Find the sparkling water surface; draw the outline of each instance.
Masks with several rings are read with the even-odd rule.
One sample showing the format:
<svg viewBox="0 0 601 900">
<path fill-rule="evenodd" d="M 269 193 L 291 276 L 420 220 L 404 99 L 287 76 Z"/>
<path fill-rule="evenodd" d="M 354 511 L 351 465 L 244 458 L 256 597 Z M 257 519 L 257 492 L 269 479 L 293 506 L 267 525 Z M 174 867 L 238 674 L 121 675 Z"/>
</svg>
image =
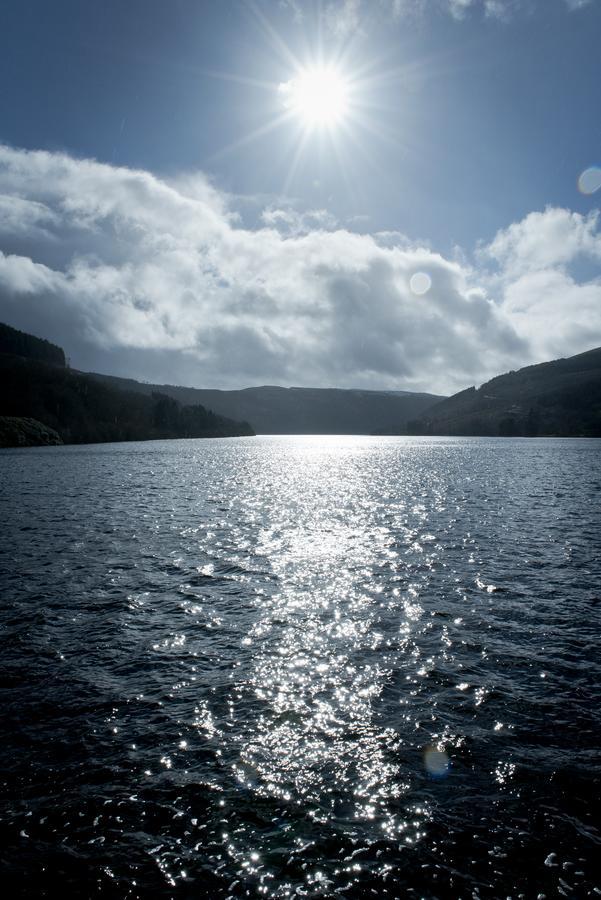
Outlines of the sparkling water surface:
<svg viewBox="0 0 601 900">
<path fill-rule="evenodd" d="M 540 898 L 601 896 L 601 651 L 601 441 L 575 440 L 324 437 L 257 437 L 31 449 L 0 452 L 2 785 L 0 861 L 6 896 L 152 898 L 303 897 Z"/>
</svg>

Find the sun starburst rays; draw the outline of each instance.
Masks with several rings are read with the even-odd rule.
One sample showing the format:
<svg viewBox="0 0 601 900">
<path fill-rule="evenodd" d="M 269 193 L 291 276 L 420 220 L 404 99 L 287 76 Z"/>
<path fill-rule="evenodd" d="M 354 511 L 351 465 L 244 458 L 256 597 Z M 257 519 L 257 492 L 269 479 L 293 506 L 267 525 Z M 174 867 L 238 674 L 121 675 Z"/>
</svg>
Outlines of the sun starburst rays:
<svg viewBox="0 0 601 900">
<path fill-rule="evenodd" d="M 301 60 L 251 0 L 250 7 L 263 35 L 273 52 L 276 64 L 284 77 L 277 81 L 212 72 L 213 77 L 239 82 L 264 92 L 266 102 L 258 102 L 256 108 L 256 126 L 213 154 L 212 160 L 237 152 L 276 131 L 282 134 L 280 158 L 286 170 L 282 172 L 284 194 L 291 190 L 305 163 L 325 158 L 324 152 L 338 163 L 339 173 L 347 185 L 351 180 L 345 166 L 352 168 L 357 154 L 375 166 L 375 148 L 363 147 L 363 139 L 368 136 L 382 144 L 396 143 L 400 152 L 406 152 L 406 134 L 401 142 L 396 125 L 399 110 L 395 110 L 395 126 L 383 127 L 381 116 L 377 115 L 382 84 L 398 80 L 413 81 L 413 66 L 408 60 L 404 79 L 398 66 L 386 71 L 379 60 L 351 60 L 352 45 L 327 51 L 320 38 L 312 49 L 306 48 Z M 278 165 L 276 153 L 273 164 Z"/>
</svg>

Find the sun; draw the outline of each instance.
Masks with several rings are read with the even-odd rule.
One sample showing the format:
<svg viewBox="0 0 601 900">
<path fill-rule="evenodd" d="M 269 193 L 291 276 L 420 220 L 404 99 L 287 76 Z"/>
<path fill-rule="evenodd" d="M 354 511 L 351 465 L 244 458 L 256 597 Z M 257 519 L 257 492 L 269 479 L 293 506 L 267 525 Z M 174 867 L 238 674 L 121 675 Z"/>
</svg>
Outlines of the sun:
<svg viewBox="0 0 601 900">
<path fill-rule="evenodd" d="M 349 83 L 342 74 L 333 66 L 317 66 L 301 70 L 292 80 L 278 86 L 286 108 L 300 119 L 307 128 L 331 128 L 344 120 L 348 113 L 349 105 Z"/>
</svg>

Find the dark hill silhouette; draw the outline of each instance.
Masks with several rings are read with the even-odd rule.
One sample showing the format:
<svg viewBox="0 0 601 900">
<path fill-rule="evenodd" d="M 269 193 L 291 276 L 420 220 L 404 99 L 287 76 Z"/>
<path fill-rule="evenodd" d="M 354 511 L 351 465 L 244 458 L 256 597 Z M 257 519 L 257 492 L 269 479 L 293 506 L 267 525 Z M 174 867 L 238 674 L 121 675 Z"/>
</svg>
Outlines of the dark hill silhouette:
<svg viewBox="0 0 601 900">
<path fill-rule="evenodd" d="M 0 352 L 0 417 L 3 417 L 0 441 L 3 446 L 20 446 L 51 442 L 49 438 L 42 440 L 42 432 L 52 435 L 53 429 L 63 443 L 83 443 L 132 440 L 237 436 L 255 434 L 249 424 L 218 415 L 200 405 L 183 405 L 173 398 L 155 391 L 148 395 L 120 389 L 65 367 L 63 350 L 37 338 L 4 326 L 1 333 L 4 339 L 2 347 L 17 348 L 23 353 Z"/>
<path fill-rule="evenodd" d="M 409 423 L 410 433 L 447 435 L 552 436 L 601 436 L 601 347 L 577 355 L 523 368 L 494 378 L 477 389 L 472 387 L 440 402 L 429 409 L 424 416 Z"/>
<path fill-rule="evenodd" d="M 46 340 L 18 330 L 0 322 L 0 353 L 12 354 L 63 367 L 66 366 L 65 354 L 62 348 Z"/>
<path fill-rule="evenodd" d="M 435 394 L 347 389 L 264 386 L 235 390 L 200 389 L 177 386 L 150 384 L 110 376 L 93 374 L 102 382 L 129 390 L 150 394 L 155 391 L 167 394 L 182 403 L 201 403 L 223 415 L 251 422 L 257 432 L 265 434 L 365 434 L 397 428 L 400 421 L 405 426 L 408 420 L 417 418 L 441 398 Z"/>
<path fill-rule="evenodd" d="M 66 367 L 62 348 L 0 323 L 0 416 L 32 418 L 55 431 L 65 443 L 181 437 L 231 436 L 254 433 L 249 420 L 259 433 L 290 434 L 339 434 L 380 433 L 392 434 L 526 436 L 544 435 L 601 437 L 601 347 L 567 358 L 530 366 L 494 378 L 477 389 L 473 387 L 445 399 L 426 393 L 265 386 L 229 391 L 149 384 L 114 376 L 77 372 Z"/>
</svg>

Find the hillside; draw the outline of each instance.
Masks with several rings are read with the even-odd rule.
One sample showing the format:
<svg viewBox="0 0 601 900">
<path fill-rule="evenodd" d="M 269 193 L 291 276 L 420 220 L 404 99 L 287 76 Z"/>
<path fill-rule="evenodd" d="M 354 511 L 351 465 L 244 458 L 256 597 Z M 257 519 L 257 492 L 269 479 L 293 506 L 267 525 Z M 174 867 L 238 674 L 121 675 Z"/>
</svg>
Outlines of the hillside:
<svg viewBox="0 0 601 900">
<path fill-rule="evenodd" d="M 409 420 L 420 416 L 441 398 L 433 394 L 402 392 L 370 391 L 347 389 L 263 386 L 230 391 L 147 384 L 133 380 L 94 374 L 94 378 L 108 384 L 147 394 L 158 391 L 172 397 L 182 403 L 201 403 L 222 415 L 251 422 L 257 433 L 272 434 L 346 434 L 371 433 L 395 428 L 400 421 L 404 428 Z"/>
<path fill-rule="evenodd" d="M 255 434 L 250 425 L 218 415 L 198 404 L 185 405 L 170 397 L 155 391 L 148 395 L 120 389 L 71 370 L 64 365 L 64 355 L 61 349 L 44 341 L 3 326 L 1 334 L 3 342 L 1 346 L 20 349 L 21 355 L 11 352 L 0 352 L 0 417 L 4 417 L 1 440 L 3 446 L 20 446 L 52 442 L 77 443 L 174 438 L 223 437 Z M 42 433 L 51 435 L 57 433 L 58 441 L 41 438 Z"/>
<path fill-rule="evenodd" d="M 446 399 L 428 393 L 264 386 L 231 391 L 151 384 L 113 376 L 73 371 L 66 366 L 62 348 L 0 323 L 0 416 L 31 418 L 56 431 L 65 443 L 184 437 L 234 436 L 258 433 L 275 434 L 358 434 L 373 433 L 443 435 L 537 436 L 601 436 L 601 348 L 497 376 L 479 388 L 472 387 Z"/>
<path fill-rule="evenodd" d="M 64 443 L 57 432 L 32 418 L 24 417 L 18 417 L 0 416 L 0 448 L 5 448 L 57 445 Z"/>
<path fill-rule="evenodd" d="M 62 348 L 46 340 L 21 331 L 0 322 L 0 353 L 16 355 L 57 366 L 66 367 L 66 358 Z"/>
<path fill-rule="evenodd" d="M 409 423 L 409 430 L 414 434 L 527 436 L 546 435 L 569 436 L 601 436 L 601 347 L 575 356 L 526 367 L 494 378 L 477 389 L 472 387 L 440 402 L 430 408 L 425 415 Z"/>
</svg>

